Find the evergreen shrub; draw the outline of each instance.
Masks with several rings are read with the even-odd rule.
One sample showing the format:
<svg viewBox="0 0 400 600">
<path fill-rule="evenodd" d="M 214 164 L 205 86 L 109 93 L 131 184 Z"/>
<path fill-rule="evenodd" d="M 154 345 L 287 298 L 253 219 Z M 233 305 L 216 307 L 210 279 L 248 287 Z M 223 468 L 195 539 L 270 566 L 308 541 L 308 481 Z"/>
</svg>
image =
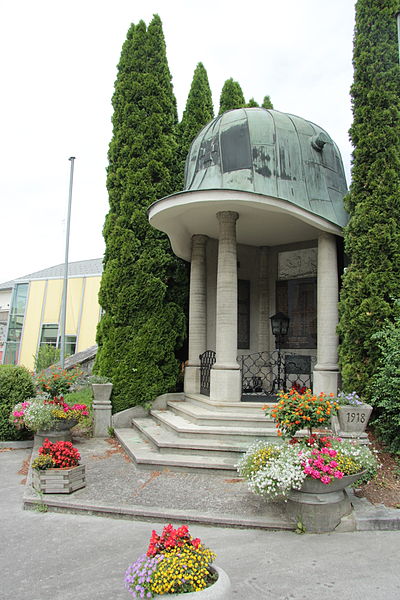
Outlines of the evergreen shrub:
<svg viewBox="0 0 400 600">
<path fill-rule="evenodd" d="M 380 363 L 379 338 L 373 335 L 381 330 L 387 320 L 394 321 L 400 310 L 393 299 L 400 297 L 400 75 L 398 37 L 396 15 L 400 8 L 399 0 L 358 0 L 356 4 L 356 20 L 353 57 L 354 79 L 351 91 L 354 117 L 349 134 L 354 147 L 351 188 L 344 202 L 351 219 L 345 229 L 345 251 L 350 260 L 343 277 L 343 286 L 341 291 L 339 334 L 341 339 L 340 360 L 344 390 L 354 390 L 372 404 L 370 383 Z"/>
<path fill-rule="evenodd" d="M 10 365 L 0 365 L 0 440 L 5 440 L 9 441 L 26 439 L 32 435 L 24 429 L 18 431 L 9 420 L 10 415 L 14 405 L 30 398 L 35 395 L 35 388 L 33 378 L 30 372 L 24 366 Z"/>
<path fill-rule="evenodd" d="M 147 28 L 143 21 L 129 29 L 121 54 L 113 98 L 113 137 L 109 146 L 107 181 L 110 208 L 104 227 L 106 247 L 99 299 L 104 311 L 97 333 L 98 349 L 94 372 L 112 379 L 113 385 L 112 403 L 114 412 L 153 400 L 159 394 L 176 389 L 179 373 L 178 353 L 182 347 L 186 331 L 188 277 L 186 265 L 174 255 L 167 236 L 150 226 L 146 211 L 153 202 L 176 191 L 180 177 L 176 132 L 178 118 L 167 59 L 161 20 L 156 14 Z"/>
<path fill-rule="evenodd" d="M 394 323 L 388 322 L 382 330 L 373 336 L 381 352 L 381 357 L 379 361 L 377 370 L 371 381 L 370 388 L 370 400 L 375 409 L 373 413 L 374 417 L 371 423 L 378 436 L 390 451 L 400 453 L 400 398 L 399 393 L 400 385 L 400 317 L 397 317 Z"/>
</svg>

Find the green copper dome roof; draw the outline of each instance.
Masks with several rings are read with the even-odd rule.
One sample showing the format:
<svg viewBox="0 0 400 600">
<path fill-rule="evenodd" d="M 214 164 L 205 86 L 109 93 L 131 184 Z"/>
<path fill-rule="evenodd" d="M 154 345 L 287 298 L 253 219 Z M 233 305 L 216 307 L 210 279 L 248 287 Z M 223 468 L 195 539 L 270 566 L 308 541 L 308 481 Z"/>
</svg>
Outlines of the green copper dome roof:
<svg viewBox="0 0 400 600">
<path fill-rule="evenodd" d="M 343 206 L 343 198 L 347 191 L 345 175 L 339 150 L 328 134 L 319 126 L 302 118 L 278 111 L 259 108 L 244 108 L 227 112 L 211 121 L 194 140 L 187 158 L 185 174 L 185 191 L 210 190 L 237 190 L 255 193 L 286 200 L 341 227 L 347 223 L 348 216 Z"/>
</svg>

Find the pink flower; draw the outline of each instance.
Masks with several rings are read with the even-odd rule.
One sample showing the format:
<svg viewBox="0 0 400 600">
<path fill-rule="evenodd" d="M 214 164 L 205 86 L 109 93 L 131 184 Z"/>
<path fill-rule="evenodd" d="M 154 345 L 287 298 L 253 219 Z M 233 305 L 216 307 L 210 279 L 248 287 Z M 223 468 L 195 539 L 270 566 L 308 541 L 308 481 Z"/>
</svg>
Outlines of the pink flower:
<svg viewBox="0 0 400 600">
<path fill-rule="evenodd" d="M 338 470 L 334 472 L 334 477 L 339 479 L 343 478 L 344 474 L 340 471 Z"/>
<path fill-rule="evenodd" d="M 329 449 L 329 456 L 334 457 L 336 457 L 337 453 L 337 451 L 333 449 Z"/>
<path fill-rule="evenodd" d="M 324 484 L 329 484 L 331 482 L 331 478 L 329 476 L 323 475 L 325 476 L 321 477 L 321 482 Z"/>
<path fill-rule="evenodd" d="M 338 465 L 339 464 L 335 461 L 331 461 L 329 464 L 330 467 L 333 468 L 337 467 Z"/>
</svg>

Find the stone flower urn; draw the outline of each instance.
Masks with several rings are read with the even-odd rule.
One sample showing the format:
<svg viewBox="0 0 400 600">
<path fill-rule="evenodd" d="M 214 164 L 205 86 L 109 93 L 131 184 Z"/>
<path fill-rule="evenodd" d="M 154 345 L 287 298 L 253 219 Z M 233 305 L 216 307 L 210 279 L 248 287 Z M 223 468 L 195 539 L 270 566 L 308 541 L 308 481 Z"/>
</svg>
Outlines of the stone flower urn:
<svg viewBox="0 0 400 600">
<path fill-rule="evenodd" d="M 91 383 L 92 387 L 94 399 L 95 402 L 109 402 L 111 396 L 113 385 L 112 383 Z"/>
<path fill-rule="evenodd" d="M 157 594 L 153 597 L 160 600 L 204 600 L 231 600 L 231 586 L 229 577 L 225 571 L 220 567 L 212 566 L 210 569 L 218 573 L 218 579 L 210 586 L 201 591 L 176 594 L 176 593 L 159 595 Z"/>
<path fill-rule="evenodd" d="M 320 480 L 307 477 L 304 481 L 300 490 L 291 490 L 287 500 L 286 509 L 288 515 L 290 519 L 296 522 L 300 519 L 308 532 L 317 533 L 321 533 L 333 531 L 339 524 L 343 517 L 350 514 L 352 510 L 351 502 L 345 490 L 346 487 L 353 484 L 362 476 L 365 471 L 351 475 L 347 475 L 340 479 L 336 477 L 330 484 L 324 484 Z"/>
</svg>

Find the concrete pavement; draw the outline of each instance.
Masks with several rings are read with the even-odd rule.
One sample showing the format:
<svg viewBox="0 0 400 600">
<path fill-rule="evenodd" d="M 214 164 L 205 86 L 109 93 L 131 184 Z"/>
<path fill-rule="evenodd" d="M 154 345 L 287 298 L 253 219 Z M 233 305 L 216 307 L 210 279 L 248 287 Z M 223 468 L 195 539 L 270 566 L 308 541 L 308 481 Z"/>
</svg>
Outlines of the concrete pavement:
<svg viewBox="0 0 400 600">
<path fill-rule="evenodd" d="M 62 514 L 51 512 L 23 511 L 22 506 L 26 466 L 30 456 L 29 450 L 0 451 L 0 480 L 3 484 L 0 499 L 0 565 L 1 569 L 0 596 L 2 600 L 127 600 L 131 597 L 123 587 L 124 570 L 146 549 L 152 528 L 160 530 L 161 523 L 92 517 L 86 514 Z M 397 600 L 400 596 L 400 577 L 398 565 L 400 534 L 395 531 L 369 531 L 352 533 L 313 535 L 296 535 L 291 532 L 254 529 L 230 529 L 192 524 L 189 529 L 217 553 L 217 562 L 230 576 L 233 589 L 232 599 L 261 598 L 279 600 L 334 600 L 374 600 L 379 597 L 388 600 Z M 200 491 L 193 489 L 194 496 Z"/>
</svg>

